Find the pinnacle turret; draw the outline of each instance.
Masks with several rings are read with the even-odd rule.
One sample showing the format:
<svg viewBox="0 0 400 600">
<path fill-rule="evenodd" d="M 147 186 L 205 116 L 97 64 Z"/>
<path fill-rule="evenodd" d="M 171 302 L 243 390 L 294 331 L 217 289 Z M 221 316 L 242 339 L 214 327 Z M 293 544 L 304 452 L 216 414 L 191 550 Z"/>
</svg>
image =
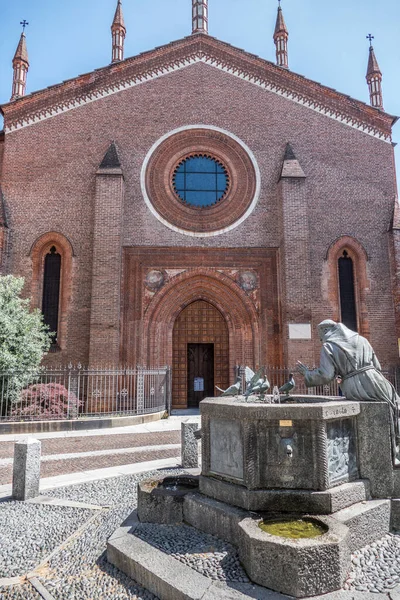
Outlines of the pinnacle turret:
<svg viewBox="0 0 400 600">
<path fill-rule="evenodd" d="M 374 49 L 372 43 L 373 36 L 370 33 L 367 37 L 370 42 L 368 66 L 367 70 L 366 79 L 369 87 L 370 99 L 370 103 L 372 106 L 383 110 L 382 80 L 382 73 L 375 55 Z"/>
<path fill-rule="evenodd" d="M 208 0 L 192 0 L 192 33 L 204 33 L 208 34 Z"/>
<path fill-rule="evenodd" d="M 24 96 L 26 92 L 26 85 L 27 75 L 29 68 L 29 62 L 26 42 L 25 27 L 28 23 L 25 21 L 21 22 L 23 29 L 13 60 L 13 82 L 11 100 L 12 101 Z"/>
<path fill-rule="evenodd" d="M 283 68 L 288 68 L 288 40 L 289 34 L 285 22 L 281 6 L 280 5 L 280 0 L 279 0 L 279 4 L 277 14 L 276 24 L 273 38 L 276 46 L 276 61 L 277 65 Z"/>
<path fill-rule="evenodd" d="M 118 1 L 113 21 L 111 28 L 112 34 L 112 63 L 119 62 L 124 59 L 124 44 L 126 33 L 126 29 L 123 15 L 122 4 L 121 0 Z"/>
</svg>

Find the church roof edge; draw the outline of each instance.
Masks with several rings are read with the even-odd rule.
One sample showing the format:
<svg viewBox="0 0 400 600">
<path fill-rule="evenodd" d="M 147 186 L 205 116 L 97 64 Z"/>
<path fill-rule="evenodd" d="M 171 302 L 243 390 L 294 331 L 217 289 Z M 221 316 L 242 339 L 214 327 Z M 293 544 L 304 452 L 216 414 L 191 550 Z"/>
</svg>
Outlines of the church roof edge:
<svg viewBox="0 0 400 600">
<path fill-rule="evenodd" d="M 8 119 L 30 124 L 35 114 L 43 113 L 44 105 L 50 107 L 73 102 L 76 98 L 85 95 L 92 101 L 97 89 L 117 87 L 128 78 L 136 78 L 139 82 L 152 79 L 146 73 L 157 71 L 159 76 L 198 61 L 206 62 L 236 76 L 276 92 L 290 99 L 294 99 L 306 107 L 314 104 L 320 112 L 328 115 L 337 114 L 348 116 L 350 121 L 365 123 L 367 131 L 368 125 L 382 128 L 387 136 L 399 117 L 389 114 L 322 84 L 287 69 L 282 69 L 272 62 L 203 33 L 197 33 L 146 51 L 117 63 L 111 64 L 32 93 L 11 103 L 0 104 L 0 112 L 7 118 L 6 134 L 9 129 Z M 148 71 L 143 74 L 137 71 L 146 66 L 148 62 Z M 171 59 L 175 59 L 175 68 L 171 67 Z M 222 55 L 218 64 L 218 53 Z M 269 85 L 263 85 L 266 80 Z M 322 106 L 324 110 L 318 109 Z"/>
</svg>

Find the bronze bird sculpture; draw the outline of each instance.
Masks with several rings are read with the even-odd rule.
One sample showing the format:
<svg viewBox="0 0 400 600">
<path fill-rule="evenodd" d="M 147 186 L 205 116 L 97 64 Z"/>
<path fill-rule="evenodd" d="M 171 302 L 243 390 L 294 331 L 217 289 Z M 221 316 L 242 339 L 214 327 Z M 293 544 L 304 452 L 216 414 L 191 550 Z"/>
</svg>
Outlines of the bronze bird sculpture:
<svg viewBox="0 0 400 600">
<path fill-rule="evenodd" d="M 241 385 L 241 376 L 238 376 L 237 379 L 236 383 L 227 388 L 225 391 L 220 388 L 217 386 L 215 386 L 218 391 L 222 392 L 221 397 L 233 396 L 237 396 L 239 393 Z"/>
<path fill-rule="evenodd" d="M 270 384 L 267 378 L 263 373 L 264 369 L 260 368 L 255 374 L 248 366 L 245 370 L 246 386 L 246 391 L 244 395 L 247 399 L 250 395 L 259 394 L 264 394 L 270 388 Z"/>
<path fill-rule="evenodd" d="M 286 396 L 290 396 L 290 392 L 295 388 L 295 382 L 294 378 L 293 373 L 289 373 L 289 380 L 283 385 L 279 388 L 279 392 L 283 394 L 286 394 Z"/>
</svg>

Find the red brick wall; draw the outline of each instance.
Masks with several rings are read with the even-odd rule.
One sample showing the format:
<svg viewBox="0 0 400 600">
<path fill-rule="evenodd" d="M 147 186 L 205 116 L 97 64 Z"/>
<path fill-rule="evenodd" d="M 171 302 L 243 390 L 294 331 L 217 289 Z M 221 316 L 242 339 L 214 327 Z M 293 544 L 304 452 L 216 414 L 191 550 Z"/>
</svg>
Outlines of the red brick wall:
<svg viewBox="0 0 400 600">
<path fill-rule="evenodd" d="M 90 321 L 90 353 L 89 360 L 91 365 L 115 365 L 119 363 L 120 327 L 120 299 L 121 263 L 122 248 L 121 244 L 124 191 L 124 183 L 122 173 L 119 169 L 103 169 L 98 171 L 96 181 L 94 231 L 92 294 L 92 299 Z"/>
<path fill-rule="evenodd" d="M 339 236 L 348 235 L 357 239 L 368 254 L 368 277 L 371 283 L 365 300 L 372 342 L 382 363 L 394 363 L 397 359 L 397 353 L 387 234 L 395 188 L 392 145 L 386 143 L 200 62 L 177 72 L 108 97 L 7 135 L 2 180 L 3 190 L 10 210 L 11 244 L 10 270 L 26 277 L 26 295 L 31 293 L 31 246 L 39 236 L 49 231 L 60 231 L 70 240 L 74 250 L 74 268 L 68 331 L 68 349 L 49 360 L 88 362 L 96 171 L 111 141 L 115 140 L 119 150 L 126 186 L 123 220 L 123 245 L 220 249 L 223 256 L 229 248 L 243 248 L 243 253 L 251 253 L 252 248 L 278 248 L 282 247 L 281 210 L 277 184 L 281 169 L 286 143 L 290 141 L 307 178 L 304 184 L 304 200 L 307 204 L 310 249 L 311 305 L 313 333 L 318 322 L 333 315 L 328 292 L 322 285 L 328 249 Z M 250 217 L 239 227 L 225 234 L 204 239 L 190 237 L 171 231 L 155 218 L 144 203 L 140 185 L 140 172 L 144 158 L 155 141 L 171 130 L 189 124 L 211 124 L 233 133 L 244 141 L 253 152 L 260 167 L 262 186 L 258 204 Z M 299 312 L 303 311 L 304 284 L 300 279 L 292 288 L 292 302 L 299 298 Z M 269 294 L 270 282 L 267 277 L 259 283 Z M 315 336 L 314 347 L 318 358 L 320 345 Z M 293 226 L 296 235 L 296 221 L 294 217 Z"/>
</svg>

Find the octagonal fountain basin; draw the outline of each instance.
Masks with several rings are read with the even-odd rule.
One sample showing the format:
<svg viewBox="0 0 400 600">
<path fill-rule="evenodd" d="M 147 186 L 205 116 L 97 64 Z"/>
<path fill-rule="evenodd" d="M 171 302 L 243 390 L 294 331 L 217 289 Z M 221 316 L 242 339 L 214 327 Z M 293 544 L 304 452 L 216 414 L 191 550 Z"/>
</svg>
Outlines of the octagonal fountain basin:
<svg viewBox="0 0 400 600">
<path fill-rule="evenodd" d="M 321 521 L 310 518 L 284 518 L 282 519 L 263 519 L 258 525 L 261 530 L 268 534 L 280 537 L 292 539 L 308 539 L 320 536 L 328 532 L 328 526 Z"/>
<path fill-rule="evenodd" d="M 138 505 L 137 510 L 139 521 L 144 522 L 166 524 L 177 524 L 183 522 L 183 501 L 186 494 L 198 491 L 199 483 L 197 477 L 184 475 L 166 477 L 159 479 L 146 480 L 138 483 Z"/>
<path fill-rule="evenodd" d="M 322 517 L 291 515 L 271 515 L 266 518 L 261 519 L 247 518 L 238 523 L 241 530 L 241 543 L 239 547 L 239 555 L 249 577 L 255 583 L 282 593 L 299 598 L 329 593 L 341 588 L 350 562 L 350 555 L 346 541 L 349 532 L 348 527 L 330 517 Z"/>
</svg>

